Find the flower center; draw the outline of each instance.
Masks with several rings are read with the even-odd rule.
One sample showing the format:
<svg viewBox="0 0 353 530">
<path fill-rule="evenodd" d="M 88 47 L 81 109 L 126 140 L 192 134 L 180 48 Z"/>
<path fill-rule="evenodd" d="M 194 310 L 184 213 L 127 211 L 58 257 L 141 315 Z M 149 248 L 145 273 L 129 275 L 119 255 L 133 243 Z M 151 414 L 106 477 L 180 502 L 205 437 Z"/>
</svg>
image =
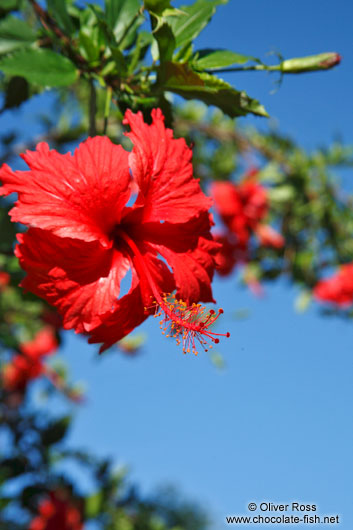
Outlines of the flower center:
<svg viewBox="0 0 353 530">
<path fill-rule="evenodd" d="M 115 234 L 123 241 L 129 252 L 142 284 L 148 285 L 153 294 L 150 307 L 145 307 L 145 311 L 148 312 L 155 307 L 155 312 L 154 317 L 164 316 L 160 322 L 160 326 L 164 335 L 175 338 L 178 345 L 182 343 L 183 349 L 183 353 L 187 353 L 191 352 L 197 355 L 197 346 L 199 343 L 205 352 L 208 348 L 212 348 L 212 345 L 219 343 L 219 337 L 229 337 L 230 333 L 221 334 L 212 332 L 209 329 L 223 313 L 223 309 L 219 309 L 217 313 L 212 309 L 207 311 L 205 307 L 200 304 L 193 303 L 190 307 L 184 301 L 176 299 L 174 294 L 160 292 L 149 270 L 146 262 L 135 243 L 125 231 L 118 227 Z"/>
</svg>

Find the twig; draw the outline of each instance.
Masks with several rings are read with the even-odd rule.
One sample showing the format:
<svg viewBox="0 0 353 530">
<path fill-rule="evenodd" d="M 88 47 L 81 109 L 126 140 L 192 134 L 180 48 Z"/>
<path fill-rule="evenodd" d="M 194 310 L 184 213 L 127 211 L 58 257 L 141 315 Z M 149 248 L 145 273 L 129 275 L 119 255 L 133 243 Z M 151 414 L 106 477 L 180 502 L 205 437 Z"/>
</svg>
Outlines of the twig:
<svg viewBox="0 0 353 530">
<path fill-rule="evenodd" d="M 90 87 L 89 108 L 89 136 L 91 136 L 92 137 L 96 135 L 96 114 L 97 110 L 96 97 L 96 92 L 93 79 L 90 79 Z"/>
</svg>

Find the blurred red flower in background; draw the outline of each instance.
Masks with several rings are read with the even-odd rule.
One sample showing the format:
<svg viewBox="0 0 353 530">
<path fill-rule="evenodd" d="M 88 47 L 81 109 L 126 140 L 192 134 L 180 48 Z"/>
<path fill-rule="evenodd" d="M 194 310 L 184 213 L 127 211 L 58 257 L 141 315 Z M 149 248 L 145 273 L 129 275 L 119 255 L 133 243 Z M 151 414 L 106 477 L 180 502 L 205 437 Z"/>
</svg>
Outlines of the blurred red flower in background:
<svg viewBox="0 0 353 530">
<path fill-rule="evenodd" d="M 319 281 L 314 288 L 313 291 L 314 296 L 317 300 L 334 304 L 341 307 L 349 307 L 353 302 L 353 263 L 341 266 L 338 272 L 330 278 Z"/>
<path fill-rule="evenodd" d="M 33 340 L 21 343 L 19 347 L 20 353 L 16 354 L 9 363 L 4 366 L 2 376 L 3 387 L 8 391 L 17 392 L 24 392 L 29 382 L 42 374 L 44 370 L 43 357 L 53 353 L 57 349 L 58 345 L 54 330 L 49 326 L 44 326 L 35 336 Z"/>
<path fill-rule="evenodd" d="M 252 234 L 256 234 L 261 244 L 265 246 L 272 246 L 276 248 L 281 248 L 284 244 L 284 238 L 271 227 L 263 223 L 264 219 L 268 213 L 269 207 L 267 190 L 253 179 L 256 177 L 253 171 L 251 177 L 246 179 L 238 185 L 230 182 L 216 182 L 211 185 L 211 194 L 214 200 L 216 210 L 229 232 L 235 235 L 238 245 L 246 247 Z"/>
<path fill-rule="evenodd" d="M 124 337 L 160 307 L 165 315 L 161 325 L 183 344 L 184 350 L 195 349 L 195 339 L 203 345 L 219 340 L 208 329 L 216 317 L 214 312 L 202 316 L 203 307 L 192 304 L 213 301 L 211 283 L 215 264 L 214 257 L 219 247 L 210 234 L 210 199 L 205 196 L 193 175 L 190 150 L 183 139 L 173 139 L 173 131 L 166 128 L 161 110 L 152 110 L 152 125 L 144 123 L 142 114 L 126 111 L 125 122 L 132 130 L 127 134 L 134 145 L 131 154 L 105 137 L 90 138 L 81 144 L 74 154 L 61 155 L 44 143 L 39 144 L 36 151 L 22 155 L 31 170 L 14 172 L 5 164 L 0 171 L 0 179 L 3 183 L 0 195 L 18 192 L 18 200 L 10 213 L 13 221 L 30 225 L 28 232 L 19 234 L 16 254 L 27 275 L 22 283 L 23 287 L 56 306 L 63 319 L 63 328 L 91 334 L 90 342 L 103 342 L 102 351 Z M 119 298 L 121 282 L 131 270 L 131 284 L 127 294 Z M 128 207 L 132 192 L 138 186 L 138 194 L 134 203 Z M 168 298 L 168 294 L 175 290 L 175 298 Z"/>
<path fill-rule="evenodd" d="M 246 246 L 237 243 L 233 235 L 229 233 L 214 233 L 213 236 L 216 242 L 217 242 L 221 245 L 216 255 L 216 270 L 220 276 L 228 276 L 233 270 L 236 264 L 245 264 L 248 258 L 248 254 Z"/>
<path fill-rule="evenodd" d="M 5 289 L 8 285 L 10 281 L 10 276 L 7 272 L 3 271 L 0 271 L 0 291 Z"/>
<path fill-rule="evenodd" d="M 31 341 L 25 341 L 20 344 L 20 349 L 23 354 L 31 358 L 39 358 L 43 356 L 53 352 L 57 349 L 58 345 L 54 330 L 51 326 L 47 325 L 39 330 Z"/>
<path fill-rule="evenodd" d="M 39 515 L 34 518 L 30 523 L 29 530 L 82 530 L 83 528 L 82 516 L 79 510 L 67 496 L 66 492 L 59 490 L 61 491 L 54 491 L 49 493 L 49 498 L 42 500 L 38 508 Z"/>
</svg>

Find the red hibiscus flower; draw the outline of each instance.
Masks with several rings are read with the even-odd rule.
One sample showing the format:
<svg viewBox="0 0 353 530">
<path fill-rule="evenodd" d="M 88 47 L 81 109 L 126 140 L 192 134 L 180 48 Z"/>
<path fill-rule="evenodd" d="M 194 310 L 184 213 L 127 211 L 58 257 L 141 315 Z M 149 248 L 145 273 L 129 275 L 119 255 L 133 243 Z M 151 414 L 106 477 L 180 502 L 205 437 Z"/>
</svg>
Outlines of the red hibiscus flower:
<svg viewBox="0 0 353 530">
<path fill-rule="evenodd" d="M 2 378 L 4 388 L 9 391 L 23 393 L 30 381 L 39 377 L 44 372 L 43 357 L 52 353 L 57 349 L 58 345 L 54 331 L 50 326 L 45 326 L 36 334 L 33 340 L 21 343 L 19 349 L 21 353 L 16 354 L 8 364 L 4 368 Z"/>
<path fill-rule="evenodd" d="M 35 379 L 41 375 L 43 371 L 43 365 L 41 359 L 33 359 L 21 354 L 17 354 L 12 358 L 11 362 L 4 366 L 2 374 L 2 381 L 4 389 L 10 392 L 18 392 L 23 393 L 31 380 Z"/>
<path fill-rule="evenodd" d="M 208 210 L 212 202 L 203 193 L 192 173 L 191 152 L 183 139 L 173 139 L 173 132 L 165 127 L 162 112 L 158 109 L 152 112 L 152 125 L 145 124 L 142 115 L 127 111 L 124 123 L 130 126 L 131 132 L 127 134 L 134 145 L 131 154 L 105 137 L 88 138 L 73 154 L 61 155 L 41 142 L 35 151 L 22 155 L 31 170 L 14 172 L 5 164 L 0 171 L 0 179 L 3 183 L 0 194 L 18 193 L 18 200 L 11 212 L 12 220 L 31 226 L 27 233 L 18 235 L 19 244 L 15 251 L 27 275 L 21 286 L 55 305 L 63 319 L 63 328 L 91 334 L 90 342 L 103 342 L 102 351 L 128 334 L 159 307 L 163 313 L 162 327 L 183 343 L 184 350 L 195 350 L 195 339 L 203 345 L 208 341 L 219 342 L 209 327 L 219 315 L 212 312 L 202 317 L 203 308 L 196 303 L 212 301 L 211 281 L 215 264 L 214 257 L 218 247 L 210 234 L 210 219 Z M 131 285 L 127 293 L 119 298 L 121 282 L 131 270 Z M 135 202 L 131 206 L 131 187 L 139 189 Z M 175 298 L 167 295 L 176 290 Z"/>
<path fill-rule="evenodd" d="M 228 233 L 217 233 L 213 234 L 214 240 L 221 245 L 216 255 L 216 270 L 220 276 L 228 276 L 233 270 L 236 264 L 242 263 L 246 263 L 248 257 L 247 254 L 247 248 L 236 242 L 232 233 L 226 232 Z"/>
<path fill-rule="evenodd" d="M 235 235 L 239 245 L 246 247 L 252 234 L 256 233 L 262 245 L 280 248 L 284 245 L 284 238 L 268 225 L 263 224 L 264 219 L 268 213 L 268 197 L 266 189 L 255 181 L 252 174 L 251 179 L 247 179 L 237 185 L 230 182 L 216 182 L 212 184 L 211 191 L 215 204 L 216 210 L 227 228 Z"/>
<path fill-rule="evenodd" d="M 51 326 L 47 325 L 37 332 L 33 340 L 20 343 L 20 349 L 22 353 L 31 358 L 38 358 L 53 352 L 58 348 L 58 343 L 53 329 Z"/>
<path fill-rule="evenodd" d="M 10 281 L 10 276 L 7 272 L 3 271 L 0 270 L 0 291 L 4 290 L 8 285 Z"/>
<path fill-rule="evenodd" d="M 58 491 L 49 493 L 49 498 L 42 500 L 38 509 L 39 515 L 32 520 L 29 527 L 29 530 L 82 530 L 83 526 L 82 517 L 80 512 L 76 506 L 68 499 L 65 492 Z"/>
<path fill-rule="evenodd" d="M 347 307 L 353 303 L 353 263 L 351 264 L 343 265 L 335 275 L 330 278 L 319 281 L 314 288 L 313 292 L 316 299 L 320 301 L 329 302 L 338 306 Z"/>
</svg>

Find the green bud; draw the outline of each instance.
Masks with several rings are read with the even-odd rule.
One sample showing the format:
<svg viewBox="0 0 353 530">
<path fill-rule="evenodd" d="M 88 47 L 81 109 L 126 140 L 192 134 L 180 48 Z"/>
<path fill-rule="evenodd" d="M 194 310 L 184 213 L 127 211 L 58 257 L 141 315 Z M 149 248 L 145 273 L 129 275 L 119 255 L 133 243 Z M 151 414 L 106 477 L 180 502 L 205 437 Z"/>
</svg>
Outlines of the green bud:
<svg viewBox="0 0 353 530">
<path fill-rule="evenodd" d="M 297 58 L 289 59 L 284 61 L 280 64 L 278 69 L 284 73 L 301 73 L 313 71 L 324 70 L 329 69 L 339 64 L 341 60 L 341 56 L 335 52 L 328 52 L 316 55 Z"/>
</svg>

